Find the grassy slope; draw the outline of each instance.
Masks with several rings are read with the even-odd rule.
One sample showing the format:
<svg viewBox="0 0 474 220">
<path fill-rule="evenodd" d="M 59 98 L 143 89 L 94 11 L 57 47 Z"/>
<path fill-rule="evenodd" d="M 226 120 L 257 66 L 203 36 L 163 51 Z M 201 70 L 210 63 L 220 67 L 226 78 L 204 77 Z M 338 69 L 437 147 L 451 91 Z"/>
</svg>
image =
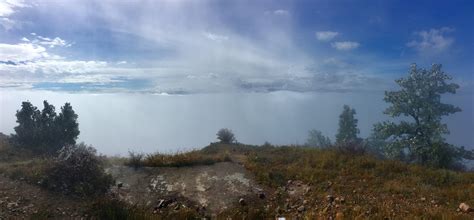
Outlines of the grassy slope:
<svg viewBox="0 0 474 220">
<path fill-rule="evenodd" d="M 301 215 L 309 218 L 335 216 L 338 212 L 350 218 L 369 216 L 379 218 L 390 217 L 401 218 L 412 217 L 443 218 L 463 218 L 472 219 L 474 215 L 460 213 L 456 211 L 459 204 L 463 202 L 474 205 L 474 173 L 467 173 L 436 169 L 404 164 L 396 161 L 386 161 L 378 160 L 366 155 L 358 156 L 342 154 L 336 151 L 291 147 L 259 147 L 219 145 L 215 144 L 203 149 L 203 152 L 212 153 L 225 151 L 231 152 L 235 155 L 245 155 L 244 165 L 253 173 L 261 184 L 274 188 L 285 186 L 288 180 L 300 180 L 310 185 L 312 190 L 302 198 L 309 201 L 305 213 Z M 330 206 L 326 199 L 327 194 L 346 199 L 343 203 L 338 203 Z M 285 199 L 274 200 L 274 206 L 283 207 Z M 289 210 L 286 215 L 297 215 L 297 211 Z M 296 204 L 301 201 L 294 201 Z"/>
</svg>

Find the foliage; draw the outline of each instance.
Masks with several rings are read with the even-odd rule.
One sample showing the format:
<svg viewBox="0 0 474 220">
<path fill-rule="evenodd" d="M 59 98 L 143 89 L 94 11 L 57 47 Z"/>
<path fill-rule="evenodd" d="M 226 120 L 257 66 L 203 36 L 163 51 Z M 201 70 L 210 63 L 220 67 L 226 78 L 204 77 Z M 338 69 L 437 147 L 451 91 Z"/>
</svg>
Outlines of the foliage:
<svg viewBox="0 0 474 220">
<path fill-rule="evenodd" d="M 357 136 L 359 132 L 359 130 L 357 126 L 358 121 L 354 116 L 356 113 L 355 109 L 350 108 L 347 104 L 343 106 L 343 111 L 339 117 L 339 127 L 338 132 L 336 136 L 336 143 L 338 144 L 342 144 L 346 142 L 353 142 L 357 140 L 358 138 Z"/>
<path fill-rule="evenodd" d="M 14 127 L 16 134 L 13 136 L 16 143 L 23 147 L 27 148 L 40 153 L 53 153 L 65 146 L 74 144 L 80 132 L 79 132 L 77 120 L 77 116 L 69 103 L 67 103 L 61 108 L 61 112 L 57 116 L 54 106 L 50 104 L 45 100 L 43 103 L 43 110 L 40 111 L 28 101 L 22 103 L 22 107 L 16 114 L 18 126 Z"/>
<path fill-rule="evenodd" d="M 198 150 L 194 150 L 188 152 L 172 154 L 164 154 L 158 153 L 154 154 L 150 154 L 146 156 L 143 162 L 143 166 L 154 167 L 180 167 L 187 166 L 206 165 L 210 165 L 215 163 L 222 162 L 230 161 L 230 158 L 227 152 L 211 154 Z"/>
<path fill-rule="evenodd" d="M 446 74 L 441 69 L 441 65 L 435 63 L 430 70 L 417 68 L 416 64 L 413 64 L 407 77 L 395 81 L 402 88 L 398 91 L 386 91 L 384 100 L 392 105 L 383 112 L 392 117 L 409 117 L 410 121 L 401 120 L 398 124 L 388 121 L 376 124 L 375 129 L 384 139 L 389 140 L 386 150 L 391 157 L 396 158 L 404 158 L 408 161 L 426 165 L 431 165 L 437 167 L 448 167 L 458 160 L 457 148 L 445 142 L 443 135 L 449 133 L 447 125 L 441 122 L 441 117 L 449 115 L 461 111 L 461 109 L 452 105 L 441 102 L 441 95 L 448 93 L 455 94 L 459 86 L 454 83 L 448 83 L 452 78 Z"/>
<path fill-rule="evenodd" d="M 129 152 L 129 156 L 128 160 L 125 164 L 125 165 L 133 167 L 135 169 L 139 168 L 139 167 L 143 166 L 143 162 L 144 154 L 142 153 L 138 153 L 130 151 Z"/>
<path fill-rule="evenodd" d="M 331 146 L 331 141 L 329 137 L 323 135 L 321 131 L 312 129 L 308 133 L 308 138 L 305 144 L 306 145 L 312 147 L 326 148 Z"/>
<path fill-rule="evenodd" d="M 50 170 L 48 170 L 47 175 L 43 183 L 44 186 L 52 190 L 61 192 L 61 193 L 74 195 L 82 197 L 84 196 L 99 195 L 105 193 L 114 182 L 114 181 L 110 175 L 105 173 L 100 158 L 96 155 L 96 151 L 93 147 L 80 143 L 79 145 L 75 145 L 64 147 L 59 151 L 59 155 L 56 157 Z"/>
<path fill-rule="evenodd" d="M 231 129 L 223 128 L 219 130 L 217 134 L 217 139 L 219 139 L 221 143 L 227 143 L 227 144 L 236 142 L 235 136 Z"/>
</svg>

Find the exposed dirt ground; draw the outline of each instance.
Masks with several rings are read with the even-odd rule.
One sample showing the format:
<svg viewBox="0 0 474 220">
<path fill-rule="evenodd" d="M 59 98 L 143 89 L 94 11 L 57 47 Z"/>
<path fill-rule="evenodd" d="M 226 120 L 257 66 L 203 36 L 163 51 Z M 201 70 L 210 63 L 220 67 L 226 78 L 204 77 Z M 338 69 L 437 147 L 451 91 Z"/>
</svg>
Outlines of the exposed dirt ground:
<svg viewBox="0 0 474 220">
<path fill-rule="evenodd" d="M 46 217 L 69 218 L 79 216 L 84 210 L 83 208 L 85 204 L 56 194 L 51 193 L 40 188 L 40 187 L 28 184 L 23 181 L 16 181 L 0 175 L 0 219 L 14 219 L 26 217 Z"/>
<path fill-rule="evenodd" d="M 170 167 L 160 168 L 143 168 L 136 170 L 132 168 L 123 166 L 114 166 L 105 170 L 110 173 L 116 178 L 118 183 L 122 183 L 122 187 L 114 187 L 114 191 L 118 192 L 121 198 L 133 204 L 137 203 L 148 206 L 159 205 L 161 199 L 168 198 L 180 198 L 191 202 L 206 209 L 209 213 L 218 213 L 233 205 L 238 205 L 240 198 L 256 197 L 265 190 L 256 183 L 248 172 L 240 165 L 230 162 L 223 162 L 212 165 L 175 168 Z"/>
</svg>

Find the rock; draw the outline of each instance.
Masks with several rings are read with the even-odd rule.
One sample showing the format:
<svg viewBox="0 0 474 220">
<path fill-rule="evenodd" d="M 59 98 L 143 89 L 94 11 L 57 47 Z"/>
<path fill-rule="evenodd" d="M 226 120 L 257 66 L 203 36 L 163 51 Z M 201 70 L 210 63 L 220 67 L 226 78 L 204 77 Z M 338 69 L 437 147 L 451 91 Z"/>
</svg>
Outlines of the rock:
<svg viewBox="0 0 474 220">
<path fill-rule="evenodd" d="M 426 201 L 426 199 L 427 198 L 423 197 L 420 199 L 422 202 Z"/>
<path fill-rule="evenodd" d="M 287 183 L 289 186 L 292 182 L 292 180 L 288 180 Z"/>
<path fill-rule="evenodd" d="M 469 205 L 465 203 L 461 203 L 459 206 L 459 209 L 463 212 L 467 213 L 469 212 L 473 212 L 474 210 L 474 209 L 469 206 Z"/>
<path fill-rule="evenodd" d="M 168 202 L 164 199 L 160 199 L 157 205 L 156 207 L 155 205 L 155 209 L 165 208 L 168 204 Z"/>
<path fill-rule="evenodd" d="M 332 202 L 334 201 L 334 196 L 332 195 L 327 195 L 326 197 L 327 201 L 331 203 Z"/>
<path fill-rule="evenodd" d="M 303 206 L 299 206 L 297 209 L 298 212 L 304 212 L 305 210 L 305 206 L 301 205 Z"/>
<path fill-rule="evenodd" d="M 18 204 L 14 202 L 10 202 L 12 203 L 8 203 L 7 206 L 8 209 L 11 209 L 18 206 Z"/>
<path fill-rule="evenodd" d="M 307 205 L 308 204 L 308 200 L 303 200 L 303 205 Z"/>
<path fill-rule="evenodd" d="M 242 198 L 239 199 L 239 204 L 243 206 L 247 205 L 246 204 L 246 201 Z"/>
</svg>

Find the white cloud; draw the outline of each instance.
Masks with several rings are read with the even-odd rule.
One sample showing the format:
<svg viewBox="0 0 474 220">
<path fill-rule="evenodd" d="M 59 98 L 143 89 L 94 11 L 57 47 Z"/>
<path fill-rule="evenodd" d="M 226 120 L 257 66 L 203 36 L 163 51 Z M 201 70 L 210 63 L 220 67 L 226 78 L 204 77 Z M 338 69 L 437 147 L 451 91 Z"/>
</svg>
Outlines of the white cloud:
<svg viewBox="0 0 474 220">
<path fill-rule="evenodd" d="M 43 45 L 48 46 L 51 48 L 53 48 L 57 46 L 62 47 L 69 47 L 72 45 L 59 37 L 54 37 L 56 38 L 52 39 L 46 37 L 38 36 L 38 39 L 40 39 L 32 42 L 37 43 Z"/>
<path fill-rule="evenodd" d="M 289 12 L 287 10 L 279 9 L 272 12 L 276 15 L 284 16 L 289 15 Z"/>
<path fill-rule="evenodd" d="M 215 34 L 208 32 L 206 34 L 205 32 L 205 37 L 209 39 L 217 42 L 221 42 L 230 39 L 227 36 Z"/>
<path fill-rule="evenodd" d="M 317 32 L 316 33 L 316 38 L 321 41 L 329 41 L 333 39 L 334 38 L 340 34 L 338 32 L 328 31 L 319 31 Z"/>
<path fill-rule="evenodd" d="M 0 44 L 0 61 L 5 61 L 20 62 L 36 60 L 42 58 L 50 56 L 47 53 L 45 48 L 41 46 L 29 43 L 22 43 L 18 44 Z"/>
<path fill-rule="evenodd" d="M 342 42 L 337 42 L 331 43 L 331 45 L 332 47 L 337 49 L 338 50 L 343 50 L 345 51 L 355 49 L 359 47 L 361 45 L 357 42 L 347 41 L 340 41 Z"/>
<path fill-rule="evenodd" d="M 5 30 L 9 30 L 13 28 L 17 23 L 16 21 L 10 18 L 9 17 L 15 13 L 18 9 L 19 8 L 28 7 L 28 5 L 22 0 L 0 0 L 0 26 L 2 26 Z"/>
<path fill-rule="evenodd" d="M 455 30 L 452 28 L 447 27 L 443 27 L 439 29 L 422 30 L 414 33 L 420 40 L 413 40 L 407 43 L 406 46 L 416 49 L 419 53 L 438 53 L 447 50 L 454 42 L 454 38 L 447 36 L 447 35 Z"/>
</svg>

